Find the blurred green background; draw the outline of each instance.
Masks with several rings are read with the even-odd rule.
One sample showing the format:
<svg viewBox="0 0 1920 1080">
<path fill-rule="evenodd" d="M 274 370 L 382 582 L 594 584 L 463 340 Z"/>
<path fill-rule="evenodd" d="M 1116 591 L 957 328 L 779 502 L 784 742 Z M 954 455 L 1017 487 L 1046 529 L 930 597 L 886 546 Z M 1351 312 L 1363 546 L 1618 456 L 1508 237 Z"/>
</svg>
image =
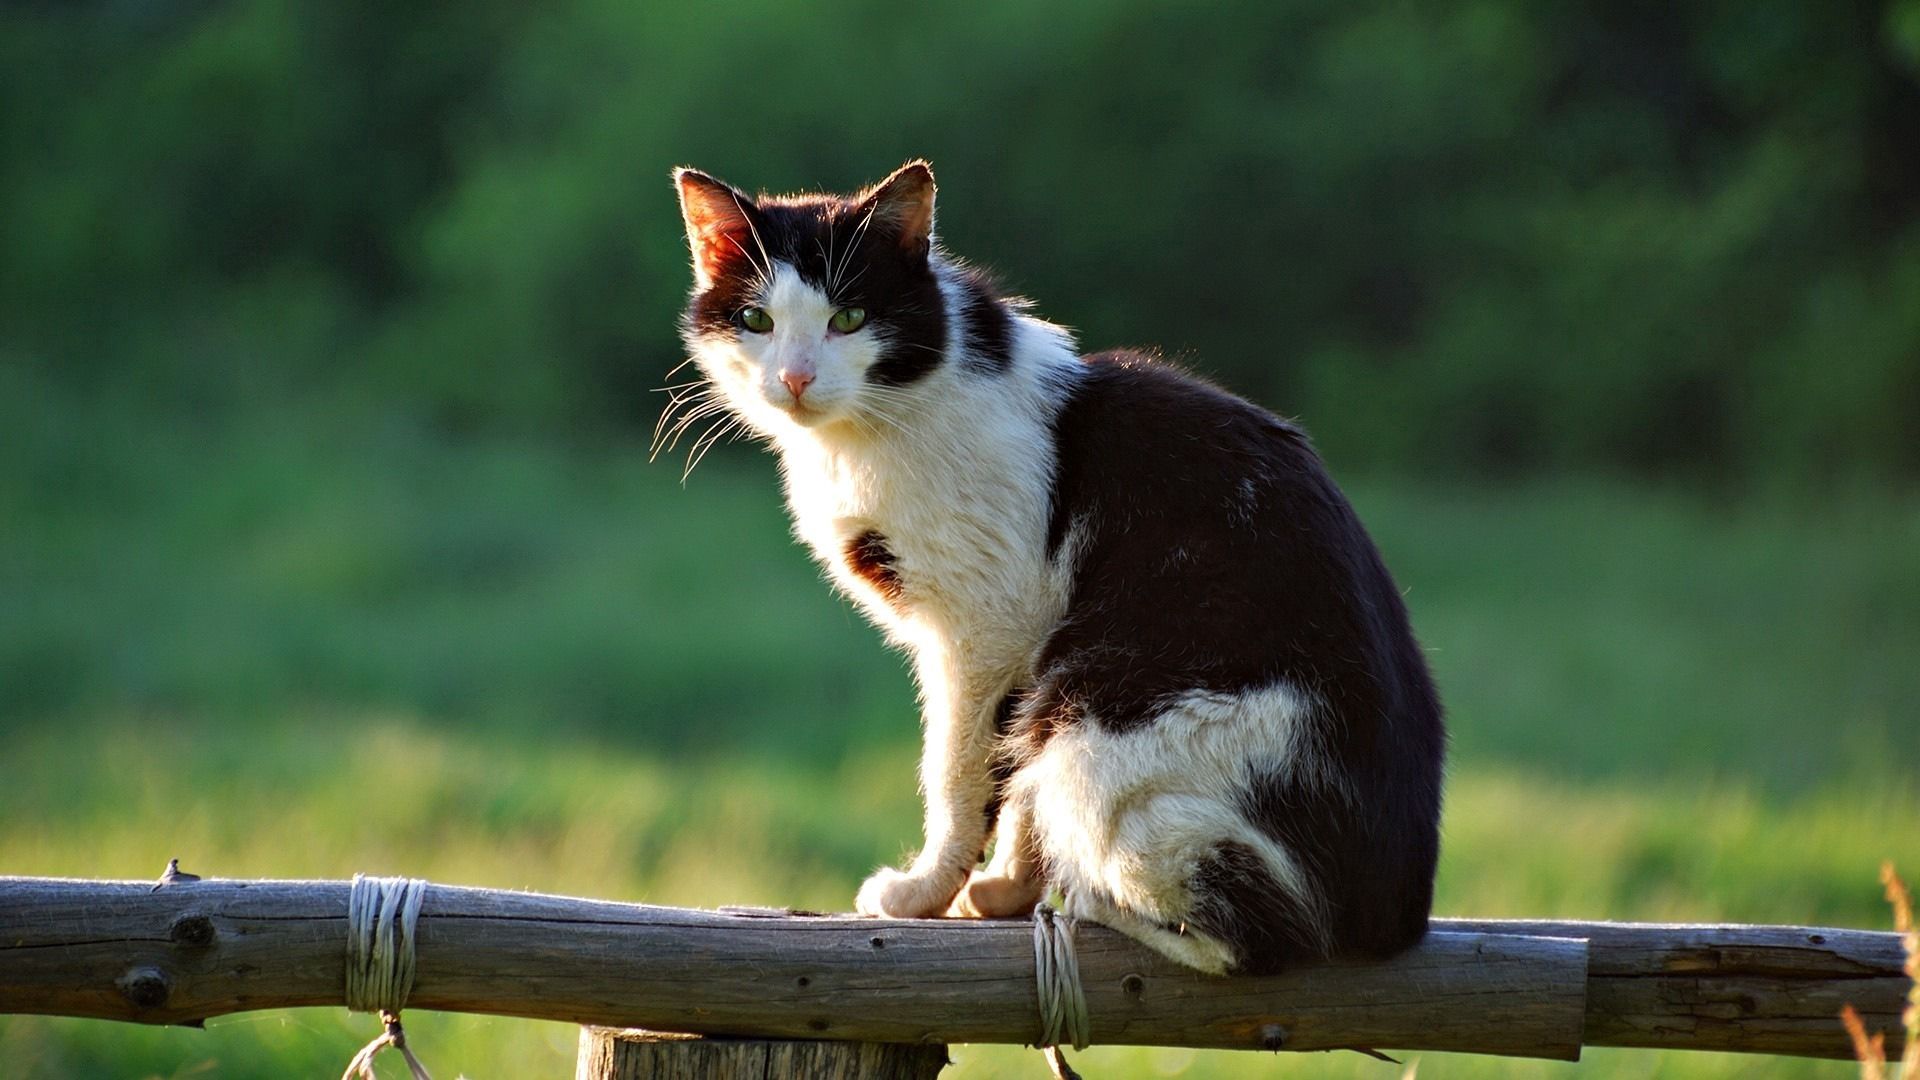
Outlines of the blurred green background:
<svg viewBox="0 0 1920 1080">
<path fill-rule="evenodd" d="M 1885 924 L 1874 873 L 1885 856 L 1920 874 L 1920 282 L 1920 3 L 1225 3 L 1194 12 L 1142 2 L 712 5 L 97 0 L 0 6 L 0 873 L 149 877 L 171 856 L 218 876 L 342 877 L 356 871 L 680 904 L 763 903 L 845 908 L 861 875 L 918 841 L 913 696 L 906 669 L 826 587 L 787 534 L 770 464 L 751 446 L 720 447 L 682 487 L 678 464 L 645 460 L 688 275 L 667 168 L 691 162 L 750 188 L 851 187 L 924 154 L 941 177 L 941 235 L 1099 346 L 1155 343 L 1313 430 L 1395 568 L 1441 682 L 1455 735 L 1439 903 L 1443 913 Z M 327 1074 L 373 1032 L 368 1018 L 313 1010 L 216 1019 L 201 1031 L 0 1018 L 0 1059 L 23 1077 Z M 574 1037 L 565 1026 L 423 1013 L 408 1028 L 439 1074 L 566 1076 Z M 1847 1065 L 1599 1051 L 1578 1067 L 1429 1056 L 1421 1077 L 1849 1076 Z M 1096 1049 L 1080 1059 L 1092 1075 L 1399 1075 L 1367 1059 Z M 1040 1075 L 1030 1051 L 964 1047 L 955 1076 Z"/>
</svg>

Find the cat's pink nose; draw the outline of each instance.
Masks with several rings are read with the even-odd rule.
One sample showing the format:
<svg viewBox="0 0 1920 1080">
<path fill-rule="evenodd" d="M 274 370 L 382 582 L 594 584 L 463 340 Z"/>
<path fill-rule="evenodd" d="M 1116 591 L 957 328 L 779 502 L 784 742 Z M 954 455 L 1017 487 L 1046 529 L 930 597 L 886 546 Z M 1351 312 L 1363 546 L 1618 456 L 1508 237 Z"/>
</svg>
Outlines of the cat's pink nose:
<svg viewBox="0 0 1920 1080">
<path fill-rule="evenodd" d="M 815 380 L 815 372 L 809 369 L 782 369 L 778 375 L 779 380 L 785 385 L 794 399 L 798 401 L 804 392 Z"/>
</svg>

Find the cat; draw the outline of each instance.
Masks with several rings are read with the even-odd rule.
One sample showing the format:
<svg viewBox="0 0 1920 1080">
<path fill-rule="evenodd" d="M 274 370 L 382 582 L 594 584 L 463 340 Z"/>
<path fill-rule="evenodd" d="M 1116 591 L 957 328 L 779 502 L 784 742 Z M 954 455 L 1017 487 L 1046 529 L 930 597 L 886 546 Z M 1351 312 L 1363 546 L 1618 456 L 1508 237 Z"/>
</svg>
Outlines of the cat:
<svg viewBox="0 0 1920 1080">
<path fill-rule="evenodd" d="M 701 383 L 677 402 L 696 410 L 725 410 L 776 447 L 795 530 L 841 588 L 914 660 L 923 705 L 925 845 L 906 869 L 879 869 L 857 892 L 857 911 L 889 918 L 1022 915 L 1055 886 L 1069 915 L 1107 925 L 1198 971 L 1268 973 L 1332 955 L 1386 956 L 1414 944 L 1426 930 L 1436 861 L 1445 736 L 1439 701 L 1402 601 L 1375 547 L 1298 427 L 1177 367 L 1137 350 L 1079 356 L 1073 338 L 934 241 L 935 177 L 917 160 L 856 195 L 752 196 L 698 170 L 674 170 L 696 280 L 681 328 Z"/>
</svg>

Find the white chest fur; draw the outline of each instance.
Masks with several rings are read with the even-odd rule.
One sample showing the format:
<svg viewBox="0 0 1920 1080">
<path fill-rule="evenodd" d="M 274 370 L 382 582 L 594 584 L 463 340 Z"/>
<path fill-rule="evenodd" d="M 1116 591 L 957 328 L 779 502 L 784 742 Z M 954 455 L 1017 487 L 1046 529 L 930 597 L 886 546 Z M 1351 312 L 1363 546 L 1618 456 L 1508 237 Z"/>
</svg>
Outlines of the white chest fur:
<svg viewBox="0 0 1920 1080">
<path fill-rule="evenodd" d="M 1005 669 L 1026 662 L 1066 606 L 1067 573 L 1047 555 L 1046 545 L 1054 462 L 1051 421 L 1077 363 L 1054 328 L 1021 320 L 1016 361 L 1006 373 L 978 373 L 951 362 L 889 402 L 888 416 L 819 431 L 797 432 L 779 440 L 787 497 L 797 533 L 813 550 L 839 586 L 898 642 L 919 652 L 931 648 L 968 654 L 967 669 Z M 873 533 L 882 539 L 897 590 L 880 586 L 849 559 L 849 548 Z"/>
</svg>

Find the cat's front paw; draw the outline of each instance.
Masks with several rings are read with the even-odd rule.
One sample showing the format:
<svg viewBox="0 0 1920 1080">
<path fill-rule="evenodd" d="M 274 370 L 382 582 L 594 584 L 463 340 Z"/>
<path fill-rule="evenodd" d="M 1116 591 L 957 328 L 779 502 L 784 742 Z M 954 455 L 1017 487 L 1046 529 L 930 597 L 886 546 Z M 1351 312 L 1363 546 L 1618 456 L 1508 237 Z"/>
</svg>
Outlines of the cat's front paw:
<svg viewBox="0 0 1920 1080">
<path fill-rule="evenodd" d="M 855 908 L 858 913 L 872 917 L 907 918 L 931 918 L 944 914 L 963 881 L 962 875 L 942 875 L 906 873 L 892 868 L 885 868 L 870 876 L 856 895 Z"/>
</svg>

